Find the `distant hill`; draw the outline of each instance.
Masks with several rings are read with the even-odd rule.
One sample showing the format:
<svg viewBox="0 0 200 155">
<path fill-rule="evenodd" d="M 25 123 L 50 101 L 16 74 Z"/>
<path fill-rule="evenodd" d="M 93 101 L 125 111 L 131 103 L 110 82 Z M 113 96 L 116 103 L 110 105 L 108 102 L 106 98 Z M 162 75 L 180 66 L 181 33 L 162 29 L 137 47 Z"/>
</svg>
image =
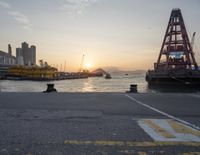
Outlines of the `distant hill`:
<svg viewBox="0 0 200 155">
<path fill-rule="evenodd" d="M 113 75 L 131 75 L 135 74 L 133 75 L 140 74 L 144 74 L 147 72 L 144 70 L 138 70 L 128 71 L 120 70 L 115 68 L 105 69 L 107 70 L 100 68 L 97 69 L 89 73 L 92 75 L 98 76 L 102 76 L 106 74 L 107 73 L 109 73 Z"/>
<path fill-rule="evenodd" d="M 120 70 L 119 68 L 115 67 L 103 67 L 103 71 L 104 69 L 107 73 L 108 72 L 112 74 L 116 74 L 114 73 L 119 74 L 141 74 L 146 73 L 146 70 Z"/>
<path fill-rule="evenodd" d="M 106 74 L 106 71 L 101 68 L 99 68 L 91 72 L 93 74 L 104 74 L 102 75 Z"/>
</svg>

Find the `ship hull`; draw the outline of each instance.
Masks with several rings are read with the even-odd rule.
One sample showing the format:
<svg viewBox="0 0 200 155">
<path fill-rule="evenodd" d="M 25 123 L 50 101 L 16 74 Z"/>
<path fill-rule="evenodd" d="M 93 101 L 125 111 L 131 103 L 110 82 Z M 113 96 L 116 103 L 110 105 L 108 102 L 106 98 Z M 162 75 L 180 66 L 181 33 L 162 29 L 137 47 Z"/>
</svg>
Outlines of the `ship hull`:
<svg viewBox="0 0 200 155">
<path fill-rule="evenodd" d="M 171 84 L 176 85 L 195 85 L 193 86 L 199 85 L 200 87 L 200 78 L 172 78 L 168 77 L 164 78 L 155 77 L 157 78 L 152 78 L 148 80 L 145 81 L 147 81 L 149 85 L 167 85 Z"/>
<path fill-rule="evenodd" d="M 195 71 L 191 70 L 190 71 L 186 70 L 187 71 L 174 72 L 170 71 L 166 72 L 152 71 L 148 71 L 146 75 L 146 81 L 147 81 L 149 85 L 186 85 L 195 86 L 199 87 L 200 85 L 200 73 L 199 71 Z"/>
<path fill-rule="evenodd" d="M 182 92 L 191 93 L 200 92 L 200 74 L 179 74 L 169 74 L 171 73 L 165 74 L 161 74 L 158 72 L 149 73 L 151 74 L 147 73 L 146 78 L 147 83 L 148 81 L 148 88 L 156 92 Z"/>
</svg>

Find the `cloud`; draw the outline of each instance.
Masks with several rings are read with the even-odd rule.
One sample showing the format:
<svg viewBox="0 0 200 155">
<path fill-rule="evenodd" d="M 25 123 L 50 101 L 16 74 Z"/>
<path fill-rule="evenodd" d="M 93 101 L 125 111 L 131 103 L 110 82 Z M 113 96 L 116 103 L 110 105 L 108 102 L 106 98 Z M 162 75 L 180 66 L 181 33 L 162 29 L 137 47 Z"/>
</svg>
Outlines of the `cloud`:
<svg viewBox="0 0 200 155">
<path fill-rule="evenodd" d="M 23 26 L 23 29 L 30 31 L 32 31 L 32 25 L 31 24 Z"/>
<path fill-rule="evenodd" d="M 70 14 L 74 14 L 72 13 L 81 14 L 84 10 L 85 12 L 85 9 L 97 2 L 100 0 L 64 0 L 64 4 L 63 2 L 61 9 L 67 11 L 69 15 Z"/>
<path fill-rule="evenodd" d="M 21 13 L 16 11 L 11 11 L 7 13 L 9 13 L 9 14 L 13 16 L 13 17 L 18 23 L 22 24 L 22 28 L 28 30 L 32 30 L 32 25 L 29 20 L 28 17 Z"/>
<path fill-rule="evenodd" d="M 0 6 L 6 9 L 7 9 L 8 14 L 12 16 L 14 20 L 15 20 L 20 24 L 21 24 L 23 29 L 30 31 L 32 31 L 32 26 L 31 22 L 30 22 L 28 17 L 20 12 L 19 11 L 15 11 L 11 6 L 10 4 L 4 1 L 0 0 Z"/>
<path fill-rule="evenodd" d="M 11 8 L 10 4 L 4 1 L 0 1 L 0 6 L 6 9 L 10 9 Z"/>
<path fill-rule="evenodd" d="M 28 20 L 27 16 L 24 15 L 19 12 L 13 11 L 9 12 L 9 14 L 13 16 L 15 20 L 19 22 L 20 23 L 26 24 L 29 23 L 29 18 Z"/>
</svg>

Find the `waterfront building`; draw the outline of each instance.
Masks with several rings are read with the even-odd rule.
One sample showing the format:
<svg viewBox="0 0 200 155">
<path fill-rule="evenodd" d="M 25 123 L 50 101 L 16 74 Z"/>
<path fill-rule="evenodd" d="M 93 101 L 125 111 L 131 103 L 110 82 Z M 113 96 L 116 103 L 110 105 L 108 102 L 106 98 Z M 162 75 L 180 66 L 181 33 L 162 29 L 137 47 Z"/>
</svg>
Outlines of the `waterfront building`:
<svg viewBox="0 0 200 155">
<path fill-rule="evenodd" d="M 0 51 L 0 65 L 15 65 L 16 63 L 16 57 L 12 56 L 12 49 L 10 43 L 8 46 L 8 53 L 4 52 L 5 51 Z"/>
<path fill-rule="evenodd" d="M 24 64 L 25 66 L 29 66 L 36 65 L 36 46 L 32 45 L 29 49 L 29 47 L 28 43 L 24 42 L 22 44 L 22 53 Z"/>
<path fill-rule="evenodd" d="M 30 48 L 30 59 L 31 65 L 36 65 L 36 46 L 32 45 Z"/>
<path fill-rule="evenodd" d="M 28 43 L 24 42 L 21 44 L 21 48 L 16 48 L 16 57 L 12 56 L 12 48 L 10 44 L 8 44 L 8 53 L 3 51 L 0 51 L 0 64 L 7 65 L 17 65 L 15 64 L 20 65 L 31 66 L 35 66 L 36 64 L 36 46 L 33 45 L 29 47 Z"/>
<path fill-rule="evenodd" d="M 0 51 L 0 65 L 14 65 L 16 62 L 16 58 L 13 56 L 11 56 L 7 53 L 3 51 Z"/>
<path fill-rule="evenodd" d="M 16 48 L 16 64 L 19 65 L 24 65 L 24 61 L 22 52 L 22 48 Z"/>
<path fill-rule="evenodd" d="M 22 54 L 24 62 L 24 65 L 28 66 L 30 60 L 29 59 L 29 45 L 25 42 L 23 42 L 22 45 Z"/>
</svg>

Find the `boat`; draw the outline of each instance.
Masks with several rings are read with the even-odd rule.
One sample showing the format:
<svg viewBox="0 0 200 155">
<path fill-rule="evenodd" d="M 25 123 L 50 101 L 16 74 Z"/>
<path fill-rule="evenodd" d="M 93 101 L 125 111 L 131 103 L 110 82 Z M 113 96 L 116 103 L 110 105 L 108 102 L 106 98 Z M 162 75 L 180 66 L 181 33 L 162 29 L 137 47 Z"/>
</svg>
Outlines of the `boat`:
<svg viewBox="0 0 200 155">
<path fill-rule="evenodd" d="M 105 78 L 106 79 L 111 79 L 112 78 L 110 74 L 108 73 L 106 73 Z"/>
<path fill-rule="evenodd" d="M 56 80 L 58 76 L 58 72 L 56 68 L 48 66 L 43 67 L 35 66 L 13 66 L 8 69 L 8 72 L 6 76 L 6 79 L 11 80 L 24 80 L 41 81 L 45 81 Z"/>
<path fill-rule="evenodd" d="M 147 81 L 149 85 L 178 85 L 195 86 L 200 86 L 200 70 L 198 69 L 198 65 L 196 61 L 193 49 L 194 40 L 195 32 L 193 35 L 192 41 L 190 42 L 185 25 L 183 19 L 182 14 L 180 9 L 173 9 L 171 13 L 171 14 L 164 39 L 162 45 L 158 59 L 156 63 L 154 63 L 154 69 L 152 70 L 148 70 L 146 74 L 146 81 Z"/>
</svg>

